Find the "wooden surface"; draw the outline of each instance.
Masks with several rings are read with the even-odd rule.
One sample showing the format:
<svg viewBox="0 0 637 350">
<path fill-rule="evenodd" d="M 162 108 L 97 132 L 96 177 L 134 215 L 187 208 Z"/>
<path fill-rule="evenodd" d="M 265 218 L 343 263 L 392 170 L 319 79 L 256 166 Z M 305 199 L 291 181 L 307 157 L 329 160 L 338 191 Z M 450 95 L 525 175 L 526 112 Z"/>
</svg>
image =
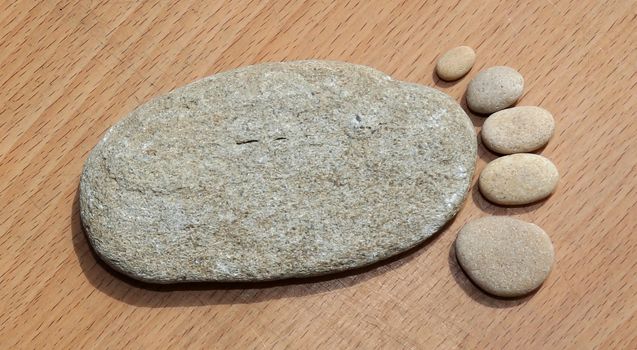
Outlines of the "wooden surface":
<svg viewBox="0 0 637 350">
<path fill-rule="evenodd" d="M 0 349 L 31 348 L 131 348 L 344 349 L 348 348 L 605 349 L 637 349 L 637 154 L 637 4 L 634 0 L 612 1 L 363 1 L 83 1 L 3 1 L 0 9 Z M 518 68 L 527 81 L 521 105 L 539 105 L 553 112 L 557 121 L 557 135 L 542 152 L 555 162 L 563 175 L 557 192 L 545 202 L 521 208 L 503 208 L 488 204 L 474 188 L 459 215 L 442 233 L 419 248 L 371 268 L 318 279 L 251 285 L 196 285 L 156 287 L 136 283 L 113 273 L 96 261 L 81 230 L 77 204 L 77 185 L 84 159 L 106 129 L 141 102 L 201 77 L 246 64 L 304 58 L 335 59 L 370 65 L 404 80 L 437 86 L 460 101 L 469 79 L 486 66 L 506 64 Z M 479 292 L 458 268 L 451 247 L 458 230 L 467 220 L 491 214 L 511 215 L 537 223 L 550 234 L 556 249 L 556 266 L 543 287 L 535 295 L 515 300 L 498 300 Z M 459 43 L 475 47 L 478 61 L 468 77 L 454 84 L 439 82 L 432 73 L 436 56 Z M 477 170 L 496 156 L 481 148 Z M 471 115 L 477 130 L 485 119 Z"/>
</svg>

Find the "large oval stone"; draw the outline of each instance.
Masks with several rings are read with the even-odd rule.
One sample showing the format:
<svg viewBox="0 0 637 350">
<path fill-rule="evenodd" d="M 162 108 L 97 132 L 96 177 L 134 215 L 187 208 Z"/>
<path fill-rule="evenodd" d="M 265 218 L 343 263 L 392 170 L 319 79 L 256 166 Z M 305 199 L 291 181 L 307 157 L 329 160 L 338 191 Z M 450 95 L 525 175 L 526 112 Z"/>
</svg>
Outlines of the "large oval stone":
<svg viewBox="0 0 637 350">
<path fill-rule="evenodd" d="M 109 129 L 86 161 L 80 184 L 81 216 L 90 242 L 102 259 L 116 269 L 136 279 L 160 283 L 191 281 L 257 281 L 324 274 L 367 265 L 411 248 L 435 233 L 456 213 L 465 196 L 475 167 L 476 139 L 470 120 L 454 100 L 435 89 L 394 80 L 379 71 L 360 65 L 321 61 L 259 64 L 213 75 L 145 103 Z"/>
</svg>

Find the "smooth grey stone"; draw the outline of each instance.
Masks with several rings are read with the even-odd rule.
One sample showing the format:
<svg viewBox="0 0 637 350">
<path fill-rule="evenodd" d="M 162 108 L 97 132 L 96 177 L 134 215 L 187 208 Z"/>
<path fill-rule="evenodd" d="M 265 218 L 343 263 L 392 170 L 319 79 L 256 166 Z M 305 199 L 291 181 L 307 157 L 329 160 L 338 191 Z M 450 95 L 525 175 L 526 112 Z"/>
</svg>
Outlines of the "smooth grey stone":
<svg viewBox="0 0 637 350">
<path fill-rule="evenodd" d="M 414 247 L 440 229 L 457 211 L 465 197 L 474 170 L 476 155 L 476 139 L 472 124 L 456 101 L 433 88 L 397 81 L 369 67 L 330 61 L 300 61 L 254 65 L 213 75 L 145 103 L 109 129 L 86 161 L 80 184 L 81 215 L 90 242 L 102 259 L 119 271 L 139 280 L 161 283 L 192 281 L 258 281 L 325 274 L 367 265 Z"/>
</svg>

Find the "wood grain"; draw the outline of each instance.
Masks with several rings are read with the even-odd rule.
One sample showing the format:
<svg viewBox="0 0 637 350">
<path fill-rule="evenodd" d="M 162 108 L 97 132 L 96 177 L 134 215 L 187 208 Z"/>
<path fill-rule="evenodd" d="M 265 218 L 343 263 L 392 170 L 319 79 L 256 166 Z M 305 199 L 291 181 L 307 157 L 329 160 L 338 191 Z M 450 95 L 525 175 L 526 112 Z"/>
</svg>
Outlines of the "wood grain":
<svg viewBox="0 0 637 350">
<path fill-rule="evenodd" d="M 637 122 L 637 4 L 634 0 L 526 1 L 291 1 L 89 1 L 77 0 L 11 1 L 0 1 L 0 348 L 92 348 L 99 349 L 132 348 L 343 349 L 347 348 L 606 349 L 637 349 Z M 461 101 L 468 81 L 483 67 L 505 64 L 518 68 L 527 82 L 521 105 L 539 105 L 551 111 L 557 119 L 557 135 L 542 152 L 557 164 L 562 176 L 558 192 L 544 202 L 526 207 L 504 208 L 487 203 L 474 188 L 459 216 L 436 237 L 413 251 L 369 268 L 324 278 L 253 285 L 191 285 L 171 287 L 146 286 L 116 275 L 97 261 L 88 246 L 78 218 L 77 185 L 84 159 L 106 129 L 141 102 L 201 77 L 246 64 L 304 58 L 335 59 L 370 65 L 404 80 L 436 86 Z M 551 236 L 557 252 L 555 268 L 545 285 L 535 294 L 519 300 L 494 299 L 477 290 L 458 268 L 451 245 L 458 230 L 468 220 L 490 214 L 509 214 L 540 224 Z M 442 83 L 432 74 L 437 54 L 462 43 L 476 48 L 478 60 L 468 77 L 456 83 Z M 481 148 L 478 170 L 496 156 Z M 478 130 L 484 118 L 471 116 Z"/>
</svg>

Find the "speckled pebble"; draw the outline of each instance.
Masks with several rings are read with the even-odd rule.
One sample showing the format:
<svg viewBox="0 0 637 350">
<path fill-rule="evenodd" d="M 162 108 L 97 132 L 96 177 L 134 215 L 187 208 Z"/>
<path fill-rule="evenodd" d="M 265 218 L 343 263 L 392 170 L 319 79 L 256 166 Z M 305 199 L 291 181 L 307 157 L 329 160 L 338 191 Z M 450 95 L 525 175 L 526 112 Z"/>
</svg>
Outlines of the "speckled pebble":
<svg viewBox="0 0 637 350">
<path fill-rule="evenodd" d="M 442 55 L 438 60 L 436 66 L 436 74 L 442 79 L 446 81 L 453 81 L 459 79 L 468 73 L 475 63 L 476 55 L 473 49 L 467 46 L 460 46 L 449 50 Z"/>
<path fill-rule="evenodd" d="M 80 210 L 89 241 L 103 260 L 123 273 L 140 280 L 161 283 L 200 281 L 259 281 L 324 274 L 367 265 L 413 247 L 439 230 L 457 211 L 468 191 L 475 164 L 477 144 L 473 125 L 460 106 L 451 97 L 435 89 L 396 80 L 370 67 L 331 61 L 299 61 L 248 66 L 207 77 L 145 103 L 109 129 L 87 158 L 80 184 Z"/>
<path fill-rule="evenodd" d="M 545 280 L 551 271 L 554 260 L 554 248 L 548 235 L 537 225 L 509 217 L 501 216 L 492 216 L 474 220 L 466 224 L 460 231 L 455 243 L 456 256 L 462 268 L 472 281 L 485 291 L 496 296 L 507 297 L 518 297 L 529 293 L 538 288 Z"/>
<path fill-rule="evenodd" d="M 489 116 L 484 123 L 481 131 L 481 135 L 484 145 L 492 151 L 502 154 L 508 154 L 530 152 L 538 149 L 546 145 L 554 133 L 555 123 L 553 117 L 550 112 L 542 108 L 533 106 L 521 106 L 502 110 Z"/>
<path fill-rule="evenodd" d="M 489 201 L 503 205 L 522 205 L 531 203 L 545 198 L 555 191 L 559 178 L 558 170 L 550 160 L 540 155 L 524 153 L 518 153 L 501 157 L 490 162 L 482 171 L 479 178 L 479 187 L 481 192 Z"/>
<path fill-rule="evenodd" d="M 521 74 L 512 68 L 504 66 L 495 66 L 482 71 L 472 79 L 468 86 L 466 94 L 466 99 L 468 107 L 474 112 L 482 114 L 490 114 L 511 106 L 519 99 L 523 92 L 524 84 L 524 80 Z"/>
</svg>

